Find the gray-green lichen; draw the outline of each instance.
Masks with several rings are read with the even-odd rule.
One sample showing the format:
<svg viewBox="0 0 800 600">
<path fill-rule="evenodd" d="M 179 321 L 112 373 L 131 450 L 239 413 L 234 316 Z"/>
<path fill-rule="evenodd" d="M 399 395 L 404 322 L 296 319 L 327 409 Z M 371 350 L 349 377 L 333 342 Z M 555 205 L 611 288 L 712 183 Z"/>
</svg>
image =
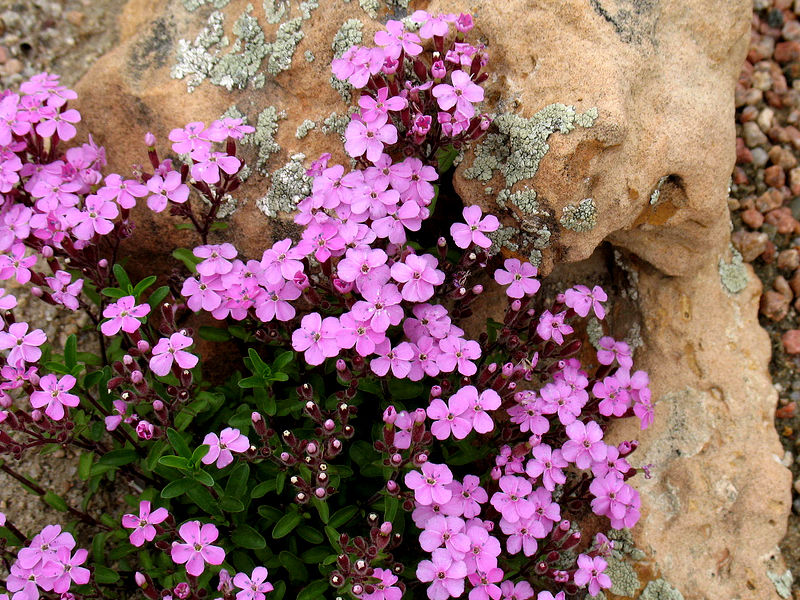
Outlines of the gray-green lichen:
<svg viewBox="0 0 800 600">
<path fill-rule="evenodd" d="M 315 56 L 313 52 L 310 50 L 306 50 L 304 53 L 305 60 L 308 62 L 312 62 L 315 60 Z"/>
<path fill-rule="evenodd" d="M 512 113 L 498 115 L 493 122 L 499 132 L 487 135 L 485 141 L 475 147 L 475 158 L 471 167 L 465 170 L 464 177 L 487 181 L 499 170 L 502 174 L 508 189 L 521 180 L 532 178 L 538 170 L 540 162 L 549 149 L 547 142 L 548 137 L 557 131 L 567 134 L 577 126 L 586 127 L 592 126 L 598 115 L 597 108 L 591 108 L 583 113 L 577 113 L 574 106 L 568 106 L 560 103 L 547 106 L 528 119 Z"/>
<path fill-rule="evenodd" d="M 602 325 L 599 319 L 592 315 L 586 322 L 586 331 L 588 340 L 596 350 L 600 350 L 599 340 L 604 336 L 604 333 Z"/>
<path fill-rule="evenodd" d="M 308 132 L 316 127 L 316 123 L 312 120 L 306 119 L 298 126 L 295 135 L 296 139 L 303 139 L 308 133 Z"/>
<path fill-rule="evenodd" d="M 323 123 L 321 129 L 322 133 L 326 134 L 333 133 L 343 136 L 346 128 L 351 119 L 348 115 L 344 115 L 334 112 L 323 120 Z"/>
<path fill-rule="evenodd" d="M 642 560 L 646 558 L 646 554 L 635 546 L 630 530 L 627 527 L 619 530 L 609 530 L 606 535 L 610 540 L 614 541 L 614 549 L 611 553 L 618 557 L 624 556 L 630 556 L 634 560 Z"/>
<path fill-rule="evenodd" d="M 492 245 L 489 249 L 489 254 L 497 254 L 503 246 L 512 251 L 518 251 L 518 245 L 514 240 L 519 235 L 519 230 L 515 228 L 501 225 L 498 230 L 486 234 L 492 242 Z"/>
<path fill-rule="evenodd" d="M 374 19 L 378 17 L 378 11 L 380 7 L 380 2 L 377 0 L 359 0 L 359 4 L 362 9 L 367 13 L 367 15 Z"/>
<path fill-rule="evenodd" d="M 223 29 L 224 15 L 216 10 L 208 17 L 207 24 L 191 43 L 183 39 L 178 41 L 177 62 L 171 70 L 171 77 L 178 79 L 187 78 L 189 92 L 193 91 L 200 83 L 210 75 L 218 61 L 216 54 L 212 54 L 207 50 L 213 46 L 224 47 L 228 45 L 228 41 Z"/>
<path fill-rule="evenodd" d="M 216 217 L 219 219 L 225 219 L 234 213 L 244 201 L 239 201 L 230 194 L 226 194 L 222 200 L 223 200 L 217 212 Z M 204 202 L 210 206 L 212 204 L 204 195 L 202 198 Z"/>
<path fill-rule="evenodd" d="M 289 0 L 263 0 L 263 7 L 265 14 L 268 23 L 273 24 L 279 23 L 289 9 Z"/>
<path fill-rule="evenodd" d="M 608 562 L 606 573 L 611 578 L 612 586 L 609 591 L 614 594 L 627 597 L 633 597 L 638 590 L 641 584 L 635 571 L 629 563 L 611 556 L 607 561 Z"/>
<path fill-rule="evenodd" d="M 788 569 L 782 576 L 767 570 L 767 575 L 775 587 L 778 594 L 783 598 L 787 599 L 791 597 L 792 593 L 791 589 L 794 579 L 792 572 Z"/>
<path fill-rule="evenodd" d="M 334 54 L 334 58 L 340 58 L 350 47 L 360 44 L 363 38 L 363 23 L 357 19 L 348 19 L 335 34 L 331 47 Z M 330 84 L 340 95 L 344 101 L 349 105 L 352 101 L 352 86 L 345 81 L 342 81 L 331 74 L 330 80 Z"/>
<path fill-rule="evenodd" d="M 742 255 L 731 245 L 732 260 L 729 265 L 721 258 L 718 264 L 718 270 L 723 288 L 732 294 L 738 294 L 746 288 L 749 279 L 747 270 L 743 263 Z"/>
<path fill-rule="evenodd" d="M 255 202 L 257 206 L 267 217 L 276 217 L 278 212 L 291 212 L 295 210 L 297 203 L 310 194 L 312 190 L 312 179 L 306 175 L 306 169 L 303 164 L 305 157 L 301 152 L 292 156 L 287 164 L 280 168 L 271 175 L 272 183 L 267 195 Z"/>
<path fill-rule="evenodd" d="M 284 71 L 288 70 L 291 66 L 293 56 L 299 42 L 303 39 L 304 35 L 301 29 L 303 22 L 302 17 L 297 17 L 279 25 L 275 41 L 271 45 L 271 52 L 266 69 L 269 74 L 276 75 Z"/>
<path fill-rule="evenodd" d="M 192 12 L 203 5 L 210 4 L 216 9 L 220 9 L 224 7 L 228 4 L 230 0 L 182 0 L 182 4 L 187 11 Z"/>
<path fill-rule="evenodd" d="M 676 589 L 664 580 L 662 579 L 658 579 L 653 581 L 649 582 L 639 597 L 639 600 L 684 600 L 683 595 Z"/>
<path fill-rule="evenodd" d="M 280 146 L 275 141 L 274 137 L 278 128 L 278 121 L 287 117 L 283 111 L 278 111 L 274 106 L 267 106 L 258 116 L 254 132 L 243 137 L 242 143 L 255 145 L 258 149 L 258 156 L 255 167 L 259 172 L 264 173 L 266 164 L 271 156 L 280 150 Z"/>
<path fill-rule="evenodd" d="M 597 206 L 593 198 L 586 198 L 576 205 L 569 205 L 564 207 L 560 221 L 561 225 L 568 229 L 578 232 L 584 232 L 593 229 L 596 224 L 597 212 Z"/>
</svg>

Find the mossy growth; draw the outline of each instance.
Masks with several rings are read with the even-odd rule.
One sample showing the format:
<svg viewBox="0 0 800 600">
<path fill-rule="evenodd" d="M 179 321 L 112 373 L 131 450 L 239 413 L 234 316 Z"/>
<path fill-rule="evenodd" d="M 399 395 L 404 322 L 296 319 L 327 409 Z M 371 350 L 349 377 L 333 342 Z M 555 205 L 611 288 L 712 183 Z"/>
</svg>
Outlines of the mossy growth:
<svg viewBox="0 0 800 600">
<path fill-rule="evenodd" d="M 304 164 L 305 154 L 299 153 L 292 156 L 289 162 L 272 174 L 272 183 L 267 195 L 257 200 L 256 205 L 265 215 L 272 218 L 277 216 L 278 212 L 290 213 L 294 211 L 298 202 L 312 193 L 312 179 L 306 175 L 306 168 Z"/>
<path fill-rule="evenodd" d="M 684 600 L 684 598 L 680 591 L 679 591 L 663 579 L 658 579 L 653 581 L 649 582 L 639 597 L 639 600 Z"/>
<path fill-rule="evenodd" d="M 731 294 L 737 294 L 744 290 L 748 283 L 749 276 L 741 254 L 731 244 L 732 261 L 728 264 L 722 259 L 719 260 L 718 267 L 721 283 L 724 289 Z"/>
</svg>

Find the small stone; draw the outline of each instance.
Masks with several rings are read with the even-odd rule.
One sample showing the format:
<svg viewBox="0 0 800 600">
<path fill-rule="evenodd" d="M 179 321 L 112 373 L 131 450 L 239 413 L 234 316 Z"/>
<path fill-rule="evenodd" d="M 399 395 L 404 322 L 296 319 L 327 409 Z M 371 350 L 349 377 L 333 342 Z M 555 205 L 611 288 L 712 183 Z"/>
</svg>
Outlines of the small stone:
<svg viewBox="0 0 800 600">
<path fill-rule="evenodd" d="M 783 129 L 788 138 L 789 142 L 795 150 L 800 150 L 800 131 L 795 126 L 789 125 Z"/>
<path fill-rule="evenodd" d="M 752 78 L 752 87 L 759 90 L 764 91 L 770 90 L 772 87 L 772 77 L 768 72 L 760 71 L 758 72 L 754 72 Z M 762 129 L 766 129 L 762 125 Z"/>
<path fill-rule="evenodd" d="M 789 283 L 795 297 L 800 297 L 800 268 L 794 272 L 792 277 L 790 278 Z"/>
<path fill-rule="evenodd" d="M 763 91 L 756 88 L 752 88 L 745 91 L 743 95 L 743 101 L 745 104 L 755 106 L 761 104 L 763 100 Z"/>
<path fill-rule="evenodd" d="M 800 233 L 800 223 L 793 217 L 790 207 L 782 207 L 771 211 L 766 214 L 764 219 L 767 224 L 774 225 L 778 233 L 783 234 Z"/>
<path fill-rule="evenodd" d="M 770 188 L 755 200 L 755 208 L 761 212 L 766 213 L 772 210 L 782 207 L 784 199 L 781 191 L 774 188 Z"/>
<path fill-rule="evenodd" d="M 782 337 L 782 341 L 785 352 L 792 355 L 800 354 L 800 330 L 796 329 L 792 329 L 784 333 Z"/>
<path fill-rule="evenodd" d="M 78 11 L 73 11 L 66 12 L 66 20 L 72 25 L 76 27 L 80 27 L 83 23 L 85 19 L 85 13 Z"/>
<path fill-rule="evenodd" d="M 759 211 L 754 208 L 751 208 L 746 210 L 741 213 L 741 217 L 743 222 L 753 229 L 759 229 L 763 224 L 764 220 L 764 216 Z"/>
<path fill-rule="evenodd" d="M 730 212 L 732 213 L 740 209 L 740 205 L 739 201 L 735 198 L 733 197 L 729 197 L 727 201 L 727 205 L 729 209 Z"/>
<path fill-rule="evenodd" d="M 754 121 L 757 119 L 759 113 L 757 108 L 753 106 L 746 106 L 742 111 L 739 117 L 739 122 L 744 123 Z"/>
<path fill-rule="evenodd" d="M 778 125 L 774 125 L 766 132 L 769 139 L 774 144 L 784 144 L 789 143 L 790 139 L 787 133 L 784 128 Z"/>
<path fill-rule="evenodd" d="M 788 92 L 789 89 L 785 75 L 781 72 L 771 74 L 772 82 L 772 86 L 771 91 L 780 96 Z"/>
<path fill-rule="evenodd" d="M 11 58 L 2 66 L 2 70 L 3 74 L 8 75 L 14 75 L 20 73 L 24 67 L 23 63 L 19 59 Z"/>
<path fill-rule="evenodd" d="M 775 28 L 779 28 L 783 27 L 784 23 L 784 16 L 782 10 L 777 6 L 778 2 L 786 1 L 784 0 L 775 0 L 775 5 L 767 14 L 766 20 L 769 26 Z"/>
<path fill-rule="evenodd" d="M 775 322 L 781 321 L 788 313 L 790 303 L 788 299 L 782 294 L 773 290 L 767 290 L 762 295 L 760 305 L 760 312 L 769 319 Z"/>
<path fill-rule="evenodd" d="M 736 138 L 736 164 L 748 164 L 752 162 L 752 154 L 750 150 L 746 147 L 743 138 Z"/>
<path fill-rule="evenodd" d="M 769 240 L 767 234 L 758 232 L 753 232 L 737 231 L 732 234 L 731 239 L 734 246 L 742 255 L 744 262 L 752 262 L 766 250 L 767 243 Z"/>
<path fill-rule="evenodd" d="M 786 41 L 777 43 L 774 50 L 773 55 L 774 60 L 781 64 L 797 61 L 800 57 L 800 42 L 796 41 Z"/>
<path fill-rule="evenodd" d="M 793 483 L 793 487 L 796 493 L 800 494 L 800 478 Z"/>
<path fill-rule="evenodd" d="M 760 37 L 760 39 L 751 42 L 747 58 L 753 64 L 762 60 L 768 59 L 772 57 L 776 46 L 774 39 L 770 37 Z"/>
<path fill-rule="evenodd" d="M 774 261 L 777 255 L 777 247 L 772 241 L 768 239 L 764 252 L 760 256 L 765 263 L 770 264 Z M 768 227 L 766 224 L 764 228 Z"/>
<path fill-rule="evenodd" d="M 767 185 L 771 187 L 778 188 L 782 187 L 785 183 L 786 179 L 784 170 L 778 165 L 773 165 L 765 169 L 764 174 L 764 180 Z"/>
<path fill-rule="evenodd" d="M 800 197 L 793 197 L 789 203 L 789 207 L 793 214 L 794 218 L 800 220 Z"/>
<path fill-rule="evenodd" d="M 764 108 L 760 113 L 757 119 L 757 123 L 762 131 L 762 132 L 766 133 L 772 127 L 774 123 L 775 115 L 774 111 L 770 108 Z"/>
<path fill-rule="evenodd" d="M 748 148 L 753 148 L 760 145 L 766 144 L 768 140 L 765 134 L 761 130 L 759 126 L 756 122 L 747 122 L 742 127 L 742 136 Z"/>
<path fill-rule="evenodd" d="M 751 149 L 752 164 L 760 168 L 764 167 L 768 163 L 769 157 L 767 151 L 759 146 Z"/>
<path fill-rule="evenodd" d="M 794 248 L 792 248 L 779 252 L 777 260 L 777 267 L 782 270 L 793 271 L 800 267 L 800 251 Z"/>
<path fill-rule="evenodd" d="M 793 502 L 792 504 L 793 510 L 794 510 L 796 514 L 800 515 L 800 498 L 796 498 Z"/>
<path fill-rule="evenodd" d="M 787 281 L 784 277 L 779 275 L 773 282 L 773 288 L 778 292 L 785 296 L 790 302 L 793 298 L 793 293 Z"/>
<path fill-rule="evenodd" d="M 764 98 L 769 107 L 778 110 L 784 107 L 782 96 L 773 89 L 764 91 Z M 784 138 L 777 143 L 783 143 L 788 142 L 788 137 L 783 130 L 783 128 L 779 128 L 773 127 L 768 133 L 768 137 L 774 141 L 776 137 Z M 773 82 L 773 88 L 775 87 Z"/>
<path fill-rule="evenodd" d="M 732 179 L 734 184 L 738 185 L 742 185 L 748 183 L 749 179 L 746 173 L 742 167 L 736 166 L 734 170 Z M 738 200 L 737 203 L 738 206 Z"/>
<path fill-rule="evenodd" d="M 780 146 L 773 146 L 768 153 L 770 160 L 773 164 L 781 166 L 784 169 L 791 169 L 797 166 L 797 159 L 794 155 L 794 153 L 787 149 Z"/>
<path fill-rule="evenodd" d="M 781 11 L 786 10 L 791 10 L 794 0 L 774 0 L 773 6 Z"/>
</svg>

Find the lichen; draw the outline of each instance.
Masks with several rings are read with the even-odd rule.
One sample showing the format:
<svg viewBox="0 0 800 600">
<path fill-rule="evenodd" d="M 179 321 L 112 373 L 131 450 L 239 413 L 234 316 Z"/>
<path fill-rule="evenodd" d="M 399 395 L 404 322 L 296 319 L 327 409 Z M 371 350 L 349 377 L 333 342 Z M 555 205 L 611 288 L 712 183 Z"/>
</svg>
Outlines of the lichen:
<svg viewBox="0 0 800 600">
<path fill-rule="evenodd" d="M 560 103 L 547 106 L 528 119 L 512 113 L 500 114 L 493 120 L 498 132 L 486 136 L 485 141 L 475 147 L 475 158 L 471 167 L 465 170 L 464 176 L 470 179 L 488 181 L 498 169 L 505 179 L 505 187 L 510 188 L 522 180 L 532 178 L 538 170 L 540 162 L 549 149 L 547 142 L 548 137 L 557 131 L 567 134 L 577 126 L 586 127 L 593 125 L 598 115 L 597 108 L 592 108 L 581 114 L 577 113 L 574 106 L 568 106 Z"/>
<path fill-rule="evenodd" d="M 271 47 L 271 53 L 266 68 L 267 72 L 272 75 L 276 75 L 287 70 L 291 67 L 293 55 L 300 41 L 303 39 L 304 35 L 301 29 L 303 21 L 302 17 L 297 17 L 280 25 L 276 34 L 276 38 Z"/>
<path fill-rule="evenodd" d="M 486 234 L 492 242 L 492 245 L 489 249 L 489 254 L 497 254 L 503 246 L 512 251 L 517 251 L 518 247 L 517 243 L 513 241 L 519 234 L 519 230 L 515 228 L 501 225 L 498 230 Z"/>
<path fill-rule="evenodd" d="M 357 19 L 348 19 L 335 34 L 331 47 L 334 54 L 334 58 L 340 58 L 350 47 L 360 44 L 363 38 L 363 23 Z M 331 74 L 330 80 L 330 84 L 340 95 L 344 101 L 349 105 L 352 101 L 352 86 L 345 81 L 342 81 Z"/>
<path fill-rule="evenodd" d="M 719 260 L 718 267 L 720 278 L 723 288 L 732 294 L 738 294 L 746 288 L 749 278 L 747 270 L 743 263 L 742 255 L 731 244 L 732 261 L 727 265 L 722 258 Z"/>
<path fill-rule="evenodd" d="M 610 592 L 617 595 L 627 597 L 633 597 L 638 590 L 641 584 L 635 571 L 629 563 L 623 560 L 618 560 L 612 556 L 608 558 L 606 574 L 611 578 L 612 584 Z"/>
<path fill-rule="evenodd" d="M 586 198 L 576 205 L 569 205 L 564 207 L 560 223 L 566 228 L 580 233 L 593 229 L 596 224 L 597 212 L 597 206 L 593 198 Z"/>
<path fill-rule="evenodd" d="M 684 600 L 683 595 L 676 589 L 664 580 L 662 578 L 649 582 L 639 597 L 639 600 Z"/>
<path fill-rule="evenodd" d="M 256 205 L 265 215 L 272 218 L 277 216 L 278 211 L 289 213 L 295 210 L 297 203 L 310 194 L 312 190 L 312 179 L 306 175 L 306 169 L 303 164 L 306 157 L 301 152 L 292 156 L 287 164 L 275 171 L 272 175 L 272 183 L 267 195 L 257 200 Z"/>
<path fill-rule="evenodd" d="M 334 112 L 324 119 L 321 129 L 322 133 L 326 134 L 333 133 L 343 136 L 346 128 L 350 120 L 350 116 L 339 114 Z"/>
<path fill-rule="evenodd" d="M 362 9 L 367 13 L 367 15 L 374 19 L 378 17 L 378 11 L 380 7 L 380 2 L 377 0 L 359 0 L 359 4 Z"/>
<path fill-rule="evenodd" d="M 587 320 L 586 327 L 586 331 L 588 340 L 596 350 L 600 350 L 599 340 L 605 335 L 600 320 L 593 316 L 592 316 Z"/>
<path fill-rule="evenodd" d="M 779 596 L 786 599 L 790 598 L 792 594 L 792 586 L 794 579 L 792 572 L 788 569 L 783 575 L 779 575 L 767 570 L 767 575 L 774 585 Z"/>
<path fill-rule="evenodd" d="M 273 24 L 279 23 L 289 9 L 289 0 L 263 0 L 263 8 L 268 23 Z"/>
<path fill-rule="evenodd" d="M 202 6 L 210 3 L 214 8 L 219 9 L 223 8 L 228 4 L 230 0 L 182 0 L 182 4 L 187 11 L 192 12 Z"/>
<path fill-rule="evenodd" d="M 304 57 L 307 62 L 312 62 L 315 60 L 315 56 L 313 52 L 310 50 L 306 50 L 304 53 Z"/>
<path fill-rule="evenodd" d="M 540 208 L 535 190 L 525 187 L 525 188 L 509 195 L 508 200 L 516 206 L 521 211 L 527 215 L 536 215 L 541 214 Z"/>
<path fill-rule="evenodd" d="M 303 139 L 308 133 L 308 132 L 316 127 L 316 123 L 312 120 L 306 119 L 298 126 L 295 135 L 296 139 Z"/>
<path fill-rule="evenodd" d="M 277 132 L 279 120 L 286 119 L 285 111 L 278 111 L 274 106 L 267 106 L 258 116 L 255 128 L 256 131 L 243 137 L 242 143 L 255 145 L 258 149 L 258 156 L 255 167 L 260 173 L 265 173 L 266 163 L 272 155 L 280 150 L 280 146 L 275 141 L 274 137 Z"/>
<path fill-rule="evenodd" d="M 212 54 L 207 50 L 213 46 L 222 46 L 227 45 L 227 39 L 224 34 L 223 26 L 224 16 L 221 12 L 215 11 L 208 17 L 206 26 L 202 29 L 192 43 L 182 39 L 178 41 L 177 56 L 177 61 L 171 70 L 171 77 L 178 79 L 188 78 L 188 91 L 192 92 L 203 80 L 207 78 L 218 61 L 217 52 Z"/>
</svg>

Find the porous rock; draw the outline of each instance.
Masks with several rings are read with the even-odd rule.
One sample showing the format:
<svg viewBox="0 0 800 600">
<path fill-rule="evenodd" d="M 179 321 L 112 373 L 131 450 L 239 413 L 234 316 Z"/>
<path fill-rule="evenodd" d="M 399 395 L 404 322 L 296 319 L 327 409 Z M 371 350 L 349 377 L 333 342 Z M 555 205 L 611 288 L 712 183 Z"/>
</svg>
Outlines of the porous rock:
<svg viewBox="0 0 800 600">
<path fill-rule="evenodd" d="M 539 252 L 545 274 L 556 263 L 586 259 L 604 239 L 637 257 L 641 344 L 636 356 L 638 367 L 649 369 L 656 405 L 656 425 L 641 435 L 631 421 L 611 433 L 620 439 L 638 437 L 643 441 L 635 460 L 656 465 L 655 478 L 635 481 L 643 496 L 643 518 L 633 535 L 652 563 L 654 577 L 662 577 L 688 600 L 727 598 L 766 600 L 778 597 L 764 561 L 784 534 L 789 506 L 789 472 L 773 458 L 781 449 L 771 421 L 777 401 L 767 373 L 769 343 L 757 324 L 758 288 L 739 255 L 730 255 L 727 186 L 735 158 L 734 89 L 749 42 L 750 3 L 745 0 L 597 0 L 489 1 L 452 0 L 414 3 L 433 12 L 471 12 L 476 16 L 477 36 L 488 42 L 493 76 L 487 86 L 488 110 L 502 114 L 510 136 L 516 126 L 540 125 L 535 166 L 528 155 L 519 157 L 523 172 L 491 172 L 489 182 L 462 176 L 475 163 L 476 150 L 469 151 L 459 167 L 455 185 L 468 204 L 480 204 L 516 231 L 529 218 L 512 202 L 502 211 L 493 200 L 501 192 L 541 211 L 525 243 Z M 334 152 L 334 160 L 344 161 L 337 133 L 349 105 L 329 84 L 334 37 L 339 47 L 371 39 L 379 25 L 356 2 L 304 2 L 291 1 L 286 15 L 264 15 L 260 1 L 254 9 L 242 0 L 130 0 L 121 18 L 123 37 L 120 46 L 99 61 L 77 87 L 84 124 L 108 150 L 109 168 L 124 174 L 147 159 L 141 138 L 152 130 L 166 151 L 169 130 L 197 120 L 209 121 L 239 111 L 254 125 L 266 113 L 261 142 L 241 149 L 250 165 L 262 164 L 235 195 L 246 200 L 230 217 L 231 228 L 212 239 L 232 241 L 247 258 L 258 258 L 268 242 L 296 233 L 289 214 L 279 210 L 267 218 L 257 201 L 267 197 L 280 170 L 281 189 L 295 189 L 284 177 L 299 171 L 292 157 Z M 143 234 L 131 252 L 148 265 L 170 264 L 169 251 L 176 246 L 197 243 L 173 231 L 171 218 L 137 210 L 134 216 Z M 738 104 L 761 102 L 760 89 L 738 89 Z M 768 142 L 762 132 L 744 132 L 748 148 Z M 300 140 L 295 134 L 307 120 L 318 123 Z M 655 589 L 663 579 L 641 580 L 646 589 Z"/>
</svg>

